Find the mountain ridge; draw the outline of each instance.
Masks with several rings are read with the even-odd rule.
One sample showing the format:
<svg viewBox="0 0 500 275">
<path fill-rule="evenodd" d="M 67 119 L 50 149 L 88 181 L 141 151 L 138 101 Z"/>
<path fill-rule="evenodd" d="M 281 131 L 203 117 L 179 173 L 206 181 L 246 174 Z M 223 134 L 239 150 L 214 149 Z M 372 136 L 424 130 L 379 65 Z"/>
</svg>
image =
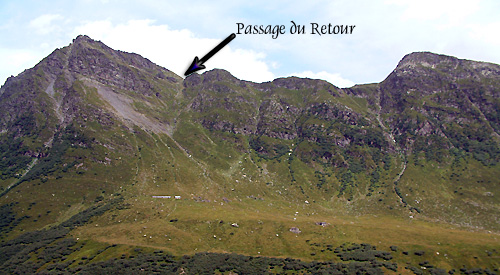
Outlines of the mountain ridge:
<svg viewBox="0 0 500 275">
<path fill-rule="evenodd" d="M 22 233 L 58 225 L 85 209 L 121 198 L 119 203 L 70 232 L 82 239 L 116 244 L 161 247 L 177 254 L 190 253 L 199 247 L 201 251 L 229 252 L 310 259 L 327 259 L 304 242 L 318 237 L 318 242 L 327 242 L 330 235 L 343 242 L 376 239 L 385 245 L 409 245 L 413 250 L 422 245 L 417 234 L 429 236 L 471 236 L 468 243 L 478 251 L 489 249 L 483 240 L 499 243 L 486 233 L 463 233 L 469 231 L 498 232 L 500 157 L 500 66 L 423 52 L 406 55 L 383 82 L 339 88 L 323 80 L 289 77 L 261 83 L 239 80 L 227 71 L 216 69 L 182 78 L 138 55 L 116 51 L 86 36 L 78 36 L 69 46 L 56 50 L 34 67 L 7 81 L 0 89 L 0 203 L 13 218 L 0 231 L 1 239 L 14 239 Z M 460 256 L 454 241 L 449 240 L 448 252 L 468 263 L 475 263 L 474 257 Z M 392 240 L 385 235 L 385 222 L 402 237 Z M 321 220 L 335 225 L 322 232 L 315 223 Z M 396 225 L 415 233 L 407 241 Z M 355 227 L 345 221 L 362 224 L 363 234 L 357 234 Z M 287 227 L 301 227 L 301 236 L 287 231 Z M 491 267 L 492 258 L 483 257 L 479 262 Z M 435 250 L 438 239 L 423 243 Z M 238 232 L 234 226 L 224 227 L 228 220 L 240 225 Z M 272 244 L 267 248 L 259 244 L 272 239 Z M 152 197 L 169 195 L 173 199 L 165 200 Z M 456 267 L 458 263 L 446 261 L 447 265 Z"/>
</svg>

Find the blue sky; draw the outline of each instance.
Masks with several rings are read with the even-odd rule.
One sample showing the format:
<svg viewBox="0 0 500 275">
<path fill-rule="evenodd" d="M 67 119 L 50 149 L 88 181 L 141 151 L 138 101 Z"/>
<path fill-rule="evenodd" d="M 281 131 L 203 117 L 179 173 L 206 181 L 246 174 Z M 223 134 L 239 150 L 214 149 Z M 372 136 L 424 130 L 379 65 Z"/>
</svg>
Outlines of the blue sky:
<svg viewBox="0 0 500 275">
<path fill-rule="evenodd" d="M 281 1 L 181 1 L 149 0 L 137 1 L 94 0 L 52 1 L 0 0 L 0 84 L 11 75 L 15 75 L 33 66 L 55 49 L 68 45 L 79 34 L 85 34 L 96 40 L 100 40 L 114 49 L 137 53 L 182 76 L 196 54 L 201 57 L 230 34 L 237 31 L 237 23 L 256 25 L 285 25 L 287 33 L 274 40 L 271 35 L 259 34 L 241 34 L 205 64 L 207 69 L 218 68 L 226 69 L 238 78 L 259 82 L 292 75 L 324 79 L 340 87 L 382 81 L 394 68 L 404 55 L 416 51 L 427 51 L 456 56 L 461 58 L 500 63 L 500 16 L 500 1 L 490 0 L 379 0 Z M 310 35 L 310 23 L 341 25 L 357 25 L 351 35 Z M 292 19 L 297 24 L 306 25 L 306 34 L 289 34 Z"/>
</svg>

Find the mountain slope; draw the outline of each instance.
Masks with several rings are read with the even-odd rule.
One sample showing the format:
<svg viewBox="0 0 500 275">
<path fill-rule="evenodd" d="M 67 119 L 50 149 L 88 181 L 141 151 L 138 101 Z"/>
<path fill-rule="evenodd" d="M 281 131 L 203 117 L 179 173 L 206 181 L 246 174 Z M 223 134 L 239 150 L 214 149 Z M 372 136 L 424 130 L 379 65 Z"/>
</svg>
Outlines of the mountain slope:
<svg viewBox="0 0 500 275">
<path fill-rule="evenodd" d="M 493 267 L 494 258 L 462 256 L 460 244 L 466 243 L 474 253 L 499 246 L 495 236 L 499 230 L 499 159 L 500 66 L 429 53 L 413 53 L 406 56 L 383 82 L 341 89 L 324 81 L 290 77 L 259 84 L 237 79 L 227 71 L 215 70 L 182 78 L 138 55 L 116 51 L 85 36 L 79 36 L 69 46 L 56 50 L 33 68 L 7 80 L 0 90 L 1 190 L 0 203 L 5 221 L 1 226 L 0 238 L 13 241 L 24 232 L 63 225 L 73 217 L 103 204 L 113 206 L 67 233 L 80 239 L 133 246 L 158 247 L 176 254 L 188 254 L 194 251 L 227 252 L 321 260 L 327 260 L 330 256 L 316 252 L 309 242 L 328 244 L 334 235 L 334 246 L 349 242 L 380 242 L 383 246 L 398 245 L 411 249 L 439 249 L 436 243 L 447 243 L 444 249 L 454 260 L 429 257 L 449 268 L 466 264 Z M 300 227 L 300 236 L 288 231 L 292 227 Z M 325 228 L 314 223 L 322 221 L 332 225 Z M 495 234 L 468 232 L 467 230 L 491 231 Z M 392 230 L 397 239 L 387 235 L 387 230 Z M 172 196 L 168 200 L 152 196 Z"/>
</svg>

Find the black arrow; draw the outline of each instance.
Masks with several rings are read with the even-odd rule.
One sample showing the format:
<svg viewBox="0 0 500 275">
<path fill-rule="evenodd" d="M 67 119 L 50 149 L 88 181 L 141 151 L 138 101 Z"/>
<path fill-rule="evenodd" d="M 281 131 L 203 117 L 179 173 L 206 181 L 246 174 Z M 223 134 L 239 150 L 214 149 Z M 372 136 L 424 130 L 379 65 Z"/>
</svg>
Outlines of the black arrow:
<svg viewBox="0 0 500 275">
<path fill-rule="evenodd" d="M 191 65 L 185 73 L 185 77 L 199 70 L 205 69 L 205 67 L 203 64 L 224 47 L 236 37 L 237 36 L 233 33 L 230 35 L 208 53 L 200 59 L 196 56 L 193 61 Z"/>
</svg>

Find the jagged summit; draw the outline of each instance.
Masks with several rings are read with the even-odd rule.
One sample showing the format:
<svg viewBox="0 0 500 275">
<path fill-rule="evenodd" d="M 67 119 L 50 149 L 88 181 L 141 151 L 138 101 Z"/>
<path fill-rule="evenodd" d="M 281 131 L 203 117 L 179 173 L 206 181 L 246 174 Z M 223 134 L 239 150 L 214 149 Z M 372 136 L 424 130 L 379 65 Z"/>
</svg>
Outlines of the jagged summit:
<svg viewBox="0 0 500 275">
<path fill-rule="evenodd" d="M 149 60 L 135 53 L 128 53 L 111 49 L 102 42 L 93 40 L 87 36 L 79 35 L 69 47 L 71 58 L 69 64 L 69 69 L 76 72 L 86 75 L 97 75 L 109 81 L 116 82 L 113 84 L 118 84 L 118 82 L 126 82 L 135 77 L 132 71 L 133 68 L 143 70 L 150 74 L 154 74 L 160 78 L 165 78 L 170 77 L 172 81 L 181 81 L 181 78 L 170 71 L 155 64 Z"/>
<path fill-rule="evenodd" d="M 87 35 L 85 35 L 79 34 L 81 35 L 77 35 L 77 37 L 73 39 L 73 43 L 82 42 L 91 42 L 89 43 L 97 42 L 91 38 Z"/>
</svg>

